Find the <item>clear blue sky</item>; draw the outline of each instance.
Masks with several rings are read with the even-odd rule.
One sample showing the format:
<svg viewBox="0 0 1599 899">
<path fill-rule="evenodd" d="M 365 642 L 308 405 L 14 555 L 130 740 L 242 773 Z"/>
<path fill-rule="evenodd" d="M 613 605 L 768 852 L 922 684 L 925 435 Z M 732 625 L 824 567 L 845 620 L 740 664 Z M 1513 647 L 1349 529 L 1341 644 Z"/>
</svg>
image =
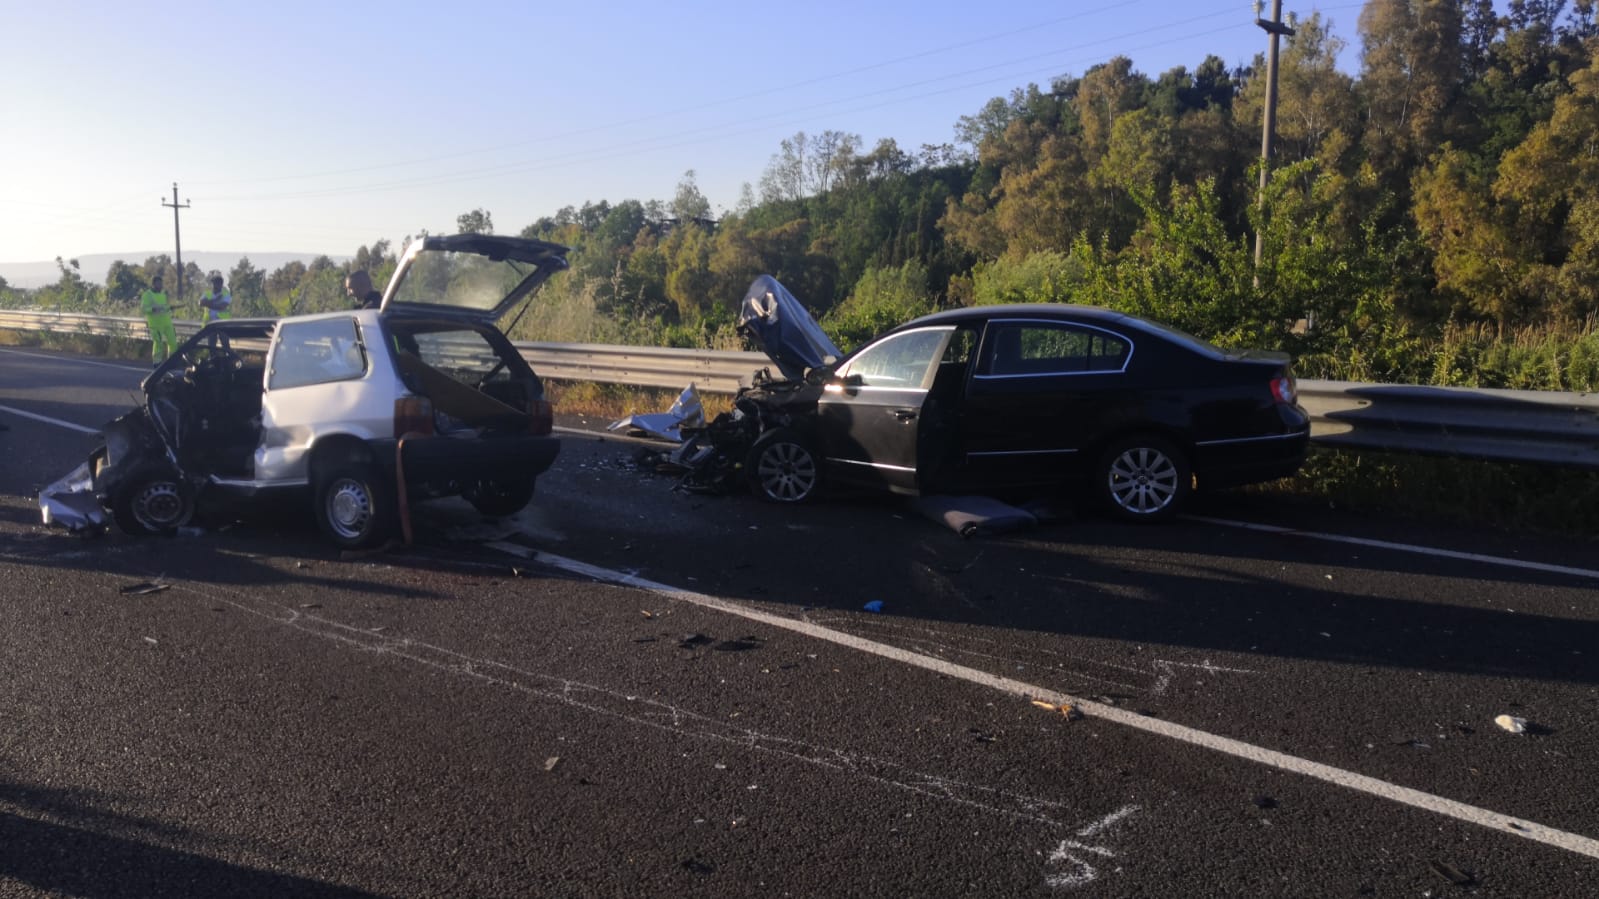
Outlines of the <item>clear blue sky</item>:
<svg viewBox="0 0 1599 899">
<path fill-rule="evenodd" d="M 160 205 L 179 184 L 186 251 L 348 253 L 379 239 L 453 231 L 457 214 L 482 207 L 501 233 L 513 233 L 564 206 L 603 200 L 669 200 L 689 169 L 717 212 L 735 206 L 742 183 L 756 185 L 782 138 L 832 129 L 859 135 L 866 148 L 891 137 L 906 151 L 953 140 L 955 123 L 993 97 L 1125 54 L 1146 75 L 1197 64 L 1212 52 L 1231 65 L 1246 64 L 1266 46 L 1248 0 L 989 0 L 985 2 L 820 0 L 802 4 L 612 2 L 595 4 L 390 2 L 156 3 L 0 0 L 5 42 L 0 55 L 0 263 L 172 249 L 172 212 Z M 1355 46 L 1359 2 L 1288 3 L 1283 8 L 1305 16 L 1320 7 L 1338 36 Z"/>
</svg>

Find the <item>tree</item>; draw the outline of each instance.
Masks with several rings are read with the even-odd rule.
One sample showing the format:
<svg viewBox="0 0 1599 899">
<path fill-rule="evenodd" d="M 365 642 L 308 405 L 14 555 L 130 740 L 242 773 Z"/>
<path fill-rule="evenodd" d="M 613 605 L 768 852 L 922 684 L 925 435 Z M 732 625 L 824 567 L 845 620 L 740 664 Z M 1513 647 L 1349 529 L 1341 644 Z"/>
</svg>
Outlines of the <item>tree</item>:
<svg viewBox="0 0 1599 899">
<path fill-rule="evenodd" d="M 135 268 L 120 260 L 114 260 L 108 271 L 106 283 L 106 296 L 109 302 L 120 304 L 132 304 L 137 302 L 146 285 Z"/>
<path fill-rule="evenodd" d="M 1365 98 L 1367 123 L 1363 142 L 1376 173 L 1388 184 L 1402 190 L 1416 166 L 1452 135 L 1458 108 L 1453 104 L 1466 77 L 1466 54 L 1462 44 L 1463 18 L 1459 3 L 1440 0 L 1369 0 L 1357 20 L 1362 44 L 1361 91 Z"/>
<path fill-rule="evenodd" d="M 458 232 L 466 234 L 493 234 L 494 230 L 490 213 L 482 208 L 478 208 L 458 216 L 457 221 Z"/>
<path fill-rule="evenodd" d="M 233 298 L 233 314 L 238 315 L 269 315 L 272 310 L 267 300 L 266 281 L 266 273 L 253 265 L 247 256 L 243 256 L 228 274 L 228 286 Z"/>
<path fill-rule="evenodd" d="M 701 192 L 695 180 L 695 171 L 691 169 L 686 171 L 678 184 L 671 207 L 673 216 L 683 223 L 710 218 L 710 203 Z"/>
</svg>

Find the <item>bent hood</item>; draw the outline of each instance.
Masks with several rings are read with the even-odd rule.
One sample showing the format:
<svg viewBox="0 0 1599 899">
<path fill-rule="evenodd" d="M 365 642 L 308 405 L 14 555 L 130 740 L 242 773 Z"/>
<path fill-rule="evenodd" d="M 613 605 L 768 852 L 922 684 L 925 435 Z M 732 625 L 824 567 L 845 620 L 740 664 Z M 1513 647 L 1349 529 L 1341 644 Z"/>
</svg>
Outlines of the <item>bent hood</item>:
<svg viewBox="0 0 1599 899">
<path fill-rule="evenodd" d="M 772 359 L 786 379 L 802 380 L 806 370 L 835 362 L 842 354 L 816 323 L 802 304 L 772 276 L 762 274 L 752 282 L 741 303 L 738 320 L 738 331 Z"/>
</svg>

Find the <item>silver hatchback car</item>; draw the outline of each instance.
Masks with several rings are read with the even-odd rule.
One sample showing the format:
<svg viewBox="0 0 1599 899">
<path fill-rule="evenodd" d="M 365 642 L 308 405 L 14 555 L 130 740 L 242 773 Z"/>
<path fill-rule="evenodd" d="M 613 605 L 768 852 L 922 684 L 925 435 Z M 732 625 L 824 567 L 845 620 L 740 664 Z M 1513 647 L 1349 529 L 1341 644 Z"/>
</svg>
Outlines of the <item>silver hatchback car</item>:
<svg viewBox="0 0 1599 899">
<path fill-rule="evenodd" d="M 145 402 L 103 428 L 104 442 L 78 470 L 40 495 L 44 519 L 75 529 L 105 528 L 105 510 L 126 533 L 169 533 L 189 523 L 201 498 L 245 498 L 287 490 L 308 491 L 314 520 L 326 536 L 341 547 L 370 547 L 409 527 L 409 505 L 421 499 L 459 494 L 488 516 L 511 515 L 530 502 L 537 477 L 549 469 L 560 450 L 542 381 L 495 324 L 506 311 L 527 299 L 550 276 L 566 267 L 566 247 L 533 240 L 472 234 L 423 238 L 407 248 L 378 308 L 269 319 L 235 319 L 209 323 L 142 382 Z"/>
</svg>

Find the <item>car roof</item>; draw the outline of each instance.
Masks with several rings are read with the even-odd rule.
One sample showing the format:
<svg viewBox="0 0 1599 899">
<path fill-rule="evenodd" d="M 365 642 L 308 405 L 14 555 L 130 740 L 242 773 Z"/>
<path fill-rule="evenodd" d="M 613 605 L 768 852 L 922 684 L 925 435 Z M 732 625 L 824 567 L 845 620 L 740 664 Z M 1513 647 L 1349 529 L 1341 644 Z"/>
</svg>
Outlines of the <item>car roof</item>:
<svg viewBox="0 0 1599 899">
<path fill-rule="evenodd" d="M 1101 307 L 1070 304 L 1034 303 L 981 305 L 942 311 L 920 317 L 893 329 L 898 330 L 924 326 L 959 324 L 1001 318 L 1055 318 L 1101 324 L 1142 321 L 1130 315 Z"/>
</svg>

